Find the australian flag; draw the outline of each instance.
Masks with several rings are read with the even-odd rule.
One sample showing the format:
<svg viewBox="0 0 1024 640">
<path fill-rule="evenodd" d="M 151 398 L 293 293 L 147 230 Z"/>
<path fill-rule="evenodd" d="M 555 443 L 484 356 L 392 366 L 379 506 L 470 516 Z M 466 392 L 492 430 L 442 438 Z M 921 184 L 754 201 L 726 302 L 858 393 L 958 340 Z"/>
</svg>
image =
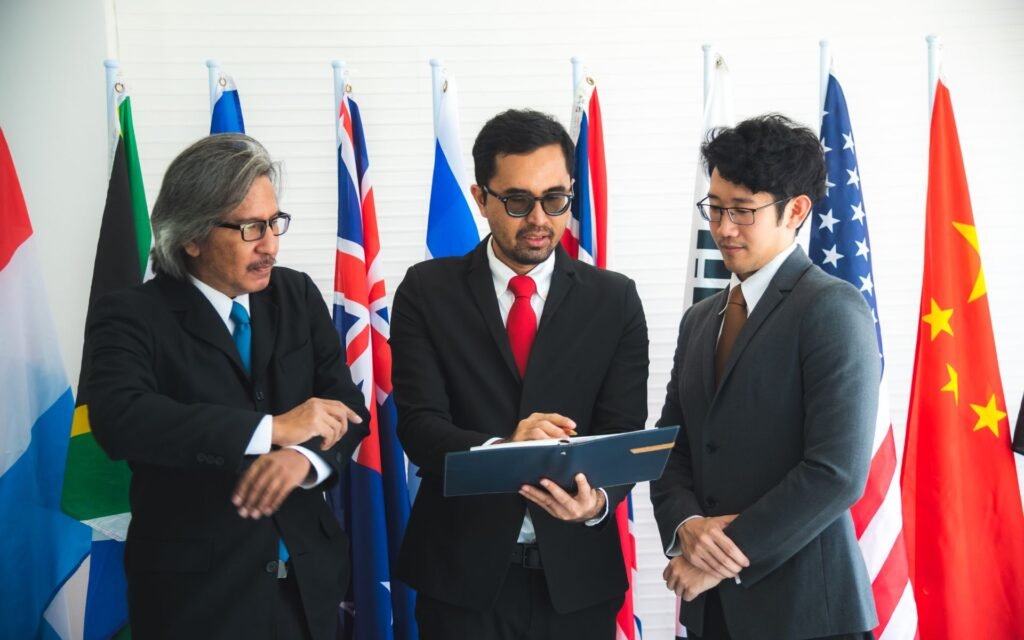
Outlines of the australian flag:
<svg viewBox="0 0 1024 640">
<path fill-rule="evenodd" d="M 879 359 L 884 357 L 874 284 L 869 235 L 853 133 L 844 94 L 836 78 L 830 74 L 822 117 L 821 142 L 827 168 L 826 196 L 816 204 L 808 224 L 810 231 L 809 253 L 812 261 L 828 273 L 843 279 L 858 288 L 871 309 L 874 318 Z M 870 471 L 863 497 L 850 509 L 854 527 L 872 584 L 880 624 L 873 630 L 877 637 L 911 640 L 917 636 L 917 617 L 909 576 L 902 527 L 901 503 L 896 475 L 899 464 L 887 400 L 888 392 L 883 358 L 878 410 Z"/>
<path fill-rule="evenodd" d="M 350 593 L 339 609 L 339 638 L 362 640 L 415 640 L 418 636 L 414 615 L 415 592 L 394 578 L 400 542 L 409 516 L 410 504 L 405 478 L 404 455 L 396 436 L 396 414 L 391 381 L 391 354 L 388 343 L 390 328 L 380 256 L 380 245 L 368 159 L 359 107 L 345 92 L 341 98 L 337 119 L 339 204 L 334 297 L 334 319 L 354 381 L 361 388 L 370 416 L 370 434 L 363 440 L 338 485 L 329 492 L 329 501 L 351 540 L 352 583 Z"/>
</svg>

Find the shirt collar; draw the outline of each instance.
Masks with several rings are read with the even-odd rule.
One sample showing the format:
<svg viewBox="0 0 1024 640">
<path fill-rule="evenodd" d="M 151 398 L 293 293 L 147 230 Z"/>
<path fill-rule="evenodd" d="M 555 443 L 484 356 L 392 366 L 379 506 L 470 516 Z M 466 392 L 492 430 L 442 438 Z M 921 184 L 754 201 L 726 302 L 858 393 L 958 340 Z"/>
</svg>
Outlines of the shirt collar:
<svg viewBox="0 0 1024 640">
<path fill-rule="evenodd" d="M 749 316 L 766 290 L 769 284 L 781 266 L 797 247 L 795 240 L 790 246 L 782 251 L 764 266 L 741 283 L 736 274 L 732 275 L 730 279 L 730 289 L 742 285 L 743 298 L 746 304 L 747 314 Z"/>
<path fill-rule="evenodd" d="M 233 299 L 216 289 L 203 282 L 190 273 L 189 279 L 211 304 L 216 312 L 229 328 L 233 326 L 233 323 L 229 324 L 230 314 L 233 302 L 238 302 L 246 311 L 251 316 L 249 305 L 249 293 L 243 294 Z"/>
<path fill-rule="evenodd" d="M 508 292 L 508 284 L 512 277 L 517 275 L 513 270 L 496 256 L 493 247 L 493 235 L 487 243 L 487 258 L 495 289 L 496 296 L 500 296 Z M 541 300 L 546 300 L 550 287 L 555 261 L 555 254 L 553 250 L 548 258 L 527 273 L 535 282 L 537 289 L 536 295 L 540 296 Z"/>
</svg>

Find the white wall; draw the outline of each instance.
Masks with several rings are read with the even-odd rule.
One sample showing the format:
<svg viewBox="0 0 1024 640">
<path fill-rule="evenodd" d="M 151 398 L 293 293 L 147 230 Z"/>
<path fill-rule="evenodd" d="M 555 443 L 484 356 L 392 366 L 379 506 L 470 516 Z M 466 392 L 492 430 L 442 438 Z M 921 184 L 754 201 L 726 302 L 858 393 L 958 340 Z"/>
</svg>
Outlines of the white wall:
<svg viewBox="0 0 1024 640">
<path fill-rule="evenodd" d="M 737 116 L 780 110 L 817 129 L 818 39 L 830 36 L 852 116 L 875 258 L 876 284 L 889 371 L 894 424 L 903 429 L 918 321 L 928 143 L 926 33 L 940 33 L 945 43 L 945 71 L 952 93 L 981 242 L 1009 415 L 1015 419 L 1024 384 L 1024 304 L 1021 299 L 1018 239 L 1024 235 L 1024 213 L 1018 211 L 1016 187 L 1024 170 L 1019 104 L 1024 103 L 1024 6 L 1017 0 L 830 3 L 734 1 L 707 3 L 458 0 L 428 3 L 381 0 L 365 3 L 207 0 L 115 1 L 116 47 L 132 92 L 140 154 L 151 203 L 170 159 L 209 127 L 205 58 L 217 57 L 239 83 L 247 126 L 287 167 L 282 207 L 297 217 L 281 249 L 281 262 L 310 272 L 327 296 L 332 286 L 336 198 L 331 59 L 348 61 L 369 144 L 389 293 L 394 291 L 408 265 L 422 258 L 433 149 L 429 57 L 441 57 L 458 80 L 464 153 L 469 168 L 471 143 L 484 120 L 506 107 L 529 106 L 554 113 L 568 125 L 571 96 L 569 56 L 582 55 L 599 84 L 604 116 L 610 188 L 610 266 L 635 278 L 646 308 L 651 337 L 650 422 L 660 410 L 680 313 L 690 225 L 688 218 L 700 122 L 701 44 L 711 42 L 725 55 L 733 74 Z M 4 1 L 0 121 L 10 141 L 46 261 L 47 277 L 70 375 L 77 376 L 86 297 L 106 178 L 102 7 L 99 1 L 38 3 Z M 668 638 L 672 624 L 672 602 L 659 577 L 663 565 L 644 486 L 636 495 L 641 574 L 638 607 L 649 638 Z"/>
</svg>

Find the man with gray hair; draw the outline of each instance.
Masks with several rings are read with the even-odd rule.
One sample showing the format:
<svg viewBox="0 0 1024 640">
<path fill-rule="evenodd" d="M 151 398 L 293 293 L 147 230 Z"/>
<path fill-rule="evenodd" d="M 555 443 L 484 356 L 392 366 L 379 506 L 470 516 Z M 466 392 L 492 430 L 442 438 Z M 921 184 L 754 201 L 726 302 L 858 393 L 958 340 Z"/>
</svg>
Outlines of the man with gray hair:
<svg viewBox="0 0 1024 640">
<path fill-rule="evenodd" d="M 142 285 L 101 298 L 86 331 L 91 423 L 97 441 L 113 459 L 126 459 L 132 468 L 131 499 L 132 517 L 125 554 L 130 622 L 136 638 L 334 638 L 338 608 L 347 587 L 349 569 L 345 536 L 321 496 L 327 483 L 334 481 L 367 431 L 369 417 L 361 393 L 353 384 L 339 340 L 318 289 L 306 274 L 274 266 L 280 237 L 289 228 L 290 216 L 279 211 L 275 187 L 278 170 L 261 144 L 242 134 L 204 137 L 179 155 L 168 168 L 152 216 L 154 278 Z"/>
</svg>

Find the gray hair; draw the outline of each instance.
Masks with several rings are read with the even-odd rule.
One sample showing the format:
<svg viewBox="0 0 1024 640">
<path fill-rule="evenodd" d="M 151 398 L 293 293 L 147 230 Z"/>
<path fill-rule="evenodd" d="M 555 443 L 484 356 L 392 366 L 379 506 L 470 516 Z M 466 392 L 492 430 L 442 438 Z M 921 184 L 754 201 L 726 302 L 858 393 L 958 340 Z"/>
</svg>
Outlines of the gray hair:
<svg viewBox="0 0 1024 640">
<path fill-rule="evenodd" d="M 204 240 L 216 225 L 242 202 L 257 179 L 266 175 L 277 190 L 279 167 L 271 159 L 266 149 L 253 138 L 240 134 L 217 134 L 200 139 L 175 158 L 166 171 L 151 217 L 154 240 L 152 254 L 154 271 L 180 280 L 187 277 L 185 246 L 191 242 Z"/>
</svg>

